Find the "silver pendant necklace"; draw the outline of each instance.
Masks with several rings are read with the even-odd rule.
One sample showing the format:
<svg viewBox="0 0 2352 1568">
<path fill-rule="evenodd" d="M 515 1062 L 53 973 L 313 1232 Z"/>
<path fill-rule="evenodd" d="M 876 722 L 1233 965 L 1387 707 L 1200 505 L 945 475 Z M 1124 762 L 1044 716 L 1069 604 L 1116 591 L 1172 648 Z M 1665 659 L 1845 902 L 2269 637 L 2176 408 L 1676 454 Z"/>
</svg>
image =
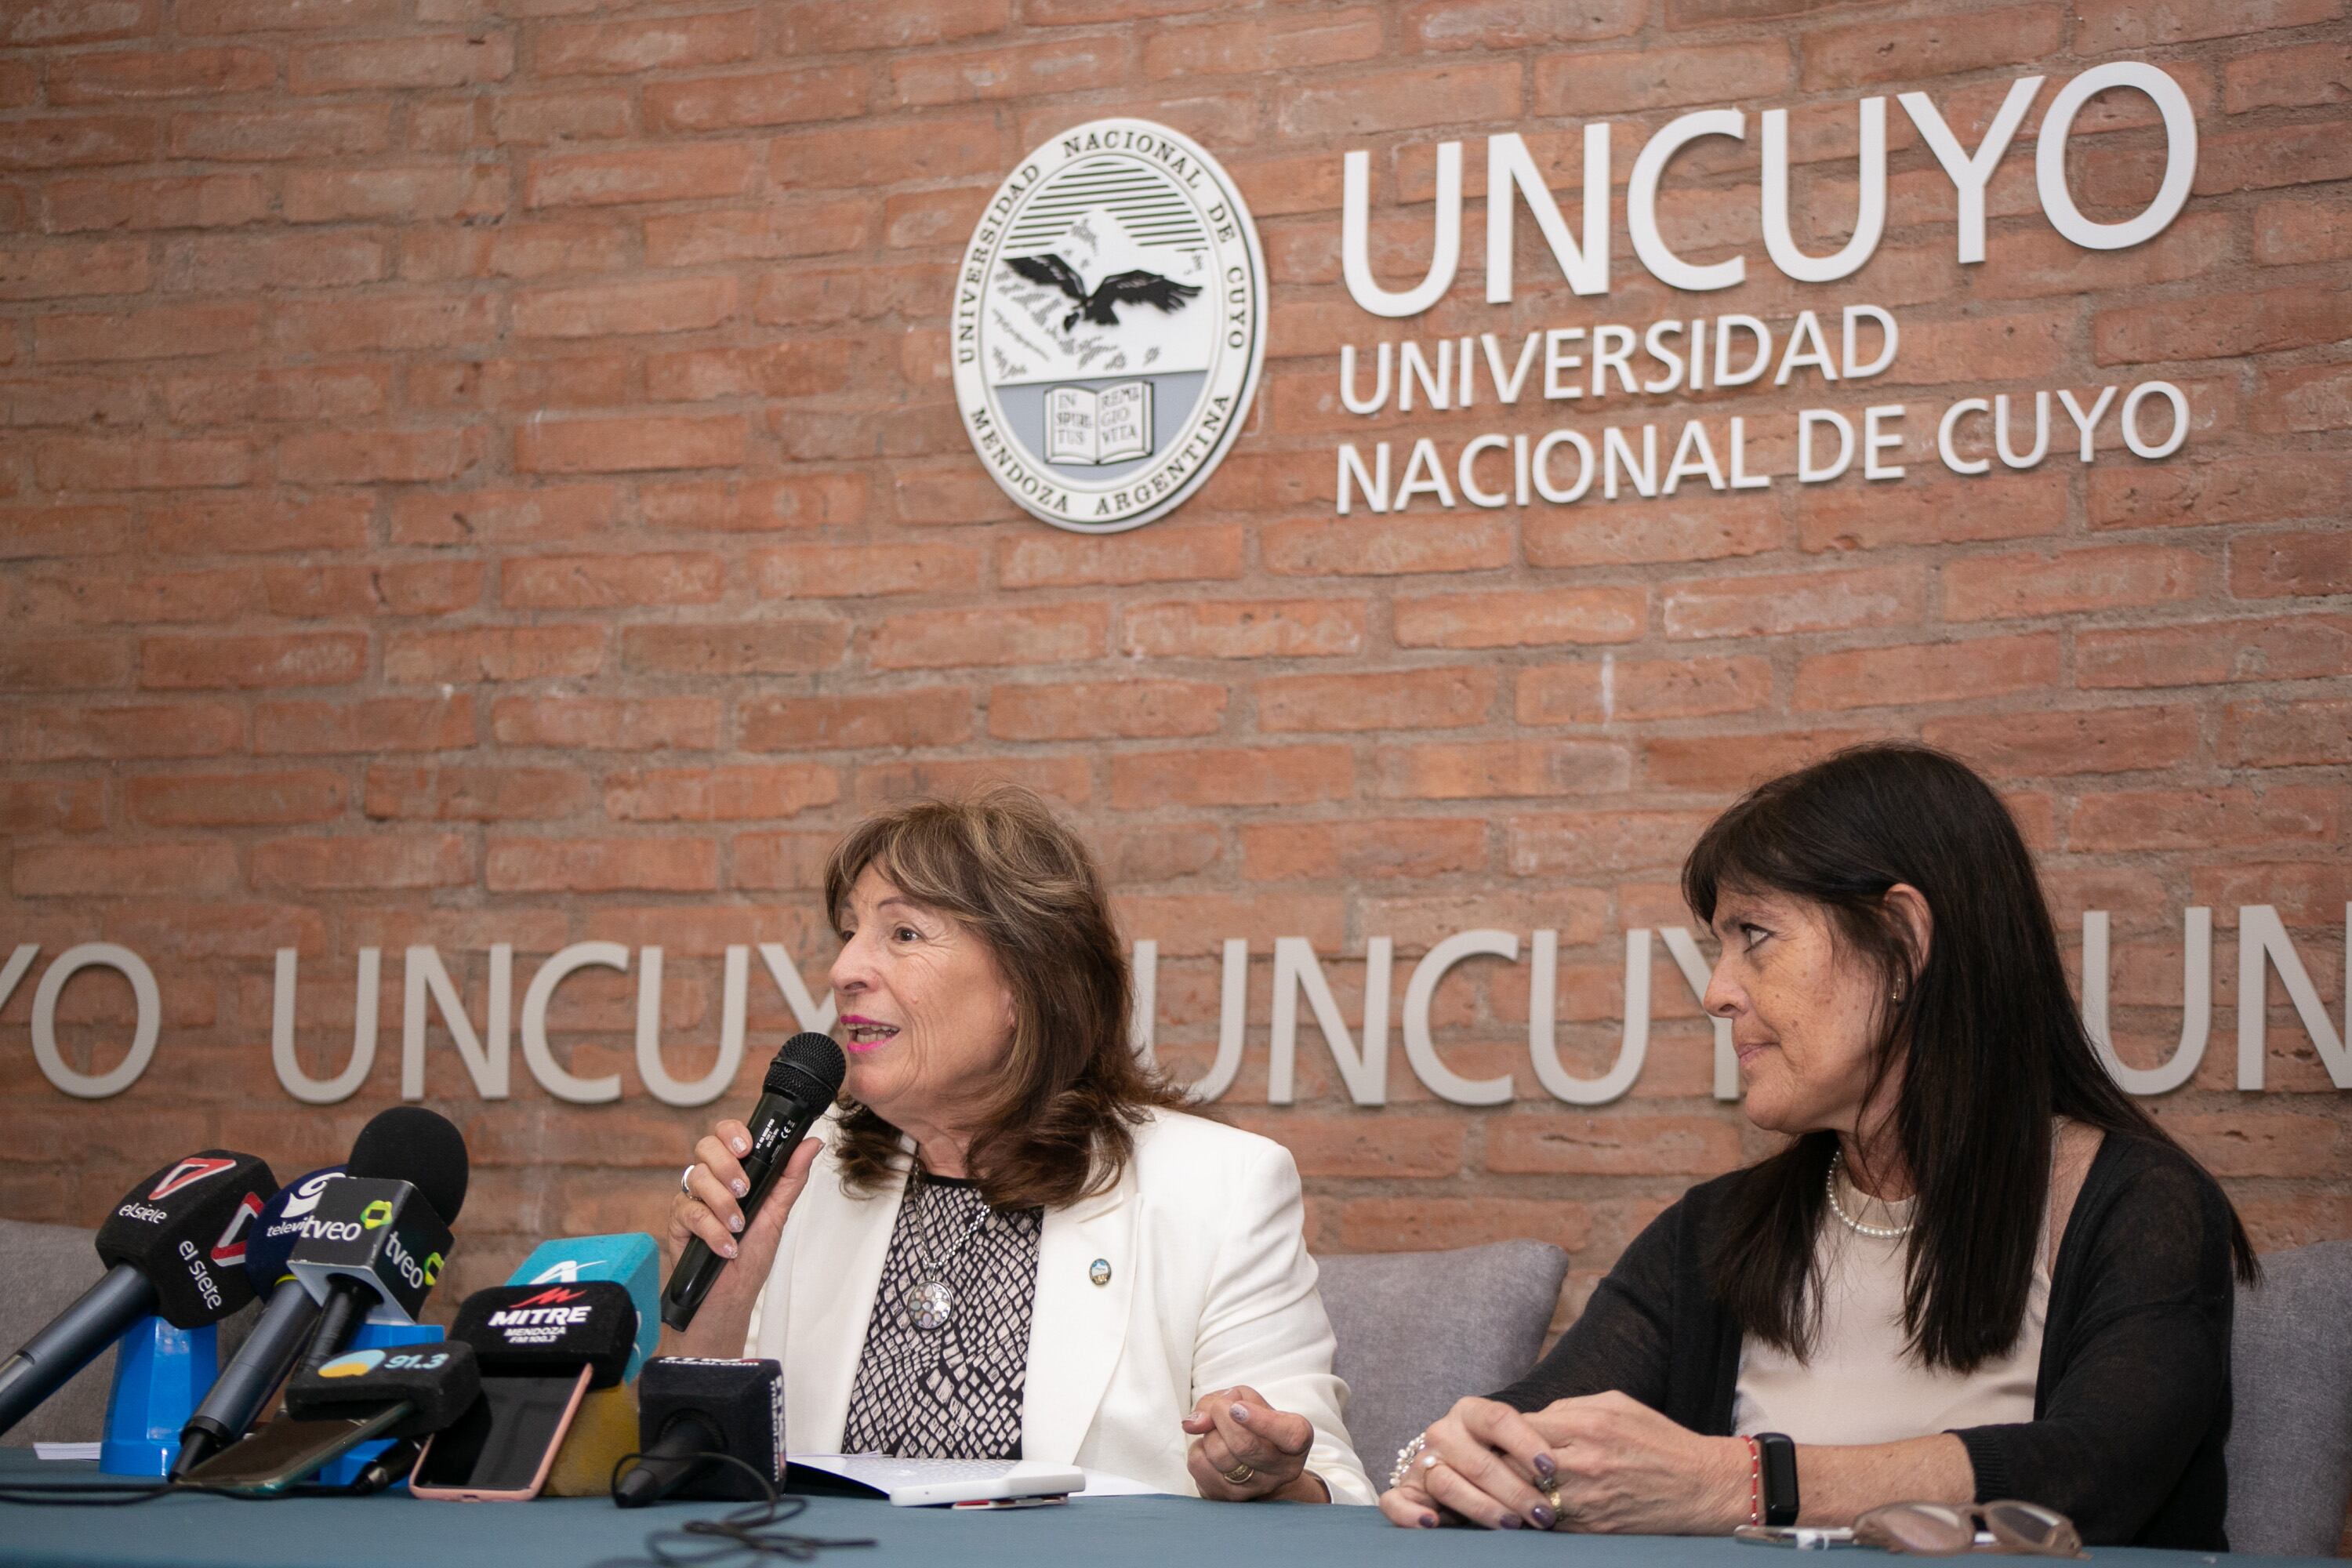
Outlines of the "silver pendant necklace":
<svg viewBox="0 0 2352 1568">
<path fill-rule="evenodd" d="M 906 1289 L 902 1299 L 911 1322 L 919 1330 L 932 1332 L 945 1326 L 951 1319 L 958 1304 L 957 1293 L 944 1275 L 948 1267 L 985 1226 L 992 1213 L 984 1202 L 977 1202 L 963 1233 L 936 1261 L 926 1262 L 918 1258 L 916 1279 Z"/>
</svg>

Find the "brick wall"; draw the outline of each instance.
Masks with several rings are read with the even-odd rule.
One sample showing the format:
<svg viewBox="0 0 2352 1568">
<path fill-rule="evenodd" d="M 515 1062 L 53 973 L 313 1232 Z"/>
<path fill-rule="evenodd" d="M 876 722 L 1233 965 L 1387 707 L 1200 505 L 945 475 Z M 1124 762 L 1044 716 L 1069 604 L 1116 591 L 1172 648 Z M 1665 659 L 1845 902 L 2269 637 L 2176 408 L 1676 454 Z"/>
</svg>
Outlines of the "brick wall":
<svg viewBox="0 0 2352 1568">
<path fill-rule="evenodd" d="M 2070 930 L 2086 907 L 2113 914 L 2117 1031 L 2127 1059 L 2160 1059 L 2178 1036 L 2182 908 L 2215 907 L 2215 1021 L 2204 1068 L 2158 1110 L 2224 1176 L 2264 1248 L 2352 1234 L 2352 1115 L 2273 980 L 2266 1092 L 2231 1089 L 2237 907 L 2274 904 L 2339 1021 L 2352 713 L 2352 536 L 2342 517 L 2352 411 L 2352 37 L 2339 0 L 1822 5 L 1799 0 L 1479 0 L 1301 5 L 1185 0 L 819 0 L 633 5 L 557 0 L 55 0 L 0 16 L 0 516 L 5 941 L 45 949 L 0 1016 L 0 1213 L 88 1224 L 139 1168 L 207 1142 L 256 1148 L 289 1172 L 331 1157 L 397 1091 L 404 946 L 434 943 L 478 1020 L 489 944 L 511 942 L 520 975 L 571 941 L 663 945 L 671 1071 L 710 1061 L 727 944 L 778 941 L 817 979 L 828 945 L 810 889 L 826 844 L 866 808 L 1005 776 L 1066 801 L 1114 870 L 1133 936 L 1157 940 L 1160 1053 L 1190 1074 L 1213 1055 L 1223 939 L 1252 940 L 1251 1055 L 1225 1110 L 1297 1152 L 1319 1249 L 1441 1246 L 1531 1234 L 1571 1250 L 1570 1305 L 1671 1194 L 1764 1147 L 1709 1091 L 1706 1026 L 1662 952 L 1651 1064 L 1628 1099 L 1584 1110 L 1543 1097 L 1527 1069 L 1525 967 L 1473 959 L 1435 996 L 1438 1039 L 1463 1074 L 1518 1073 L 1517 1101 L 1475 1111 L 1432 1100 L 1398 1059 L 1386 1109 L 1352 1109 L 1310 1025 L 1295 1106 L 1265 1104 L 1272 939 L 1310 938 L 1354 1027 L 1367 938 L 1393 937 L 1401 965 L 1455 930 L 1559 931 L 1564 1054 L 1592 1072 L 1615 1051 L 1624 928 L 1682 922 L 1672 878 L 1696 829 L 1747 781 L 1853 739 L 1917 735 L 1971 757 L 2011 792 Z M 1550 169 L 1570 172 L 1585 117 L 1616 121 L 1619 181 L 1646 132 L 1695 106 L 1796 109 L 1800 235 L 1827 250 L 1853 212 L 1852 101 L 1864 91 L 1927 90 L 1971 146 L 2010 82 L 2031 68 L 2053 79 L 1991 189 L 1991 261 L 1954 261 L 1950 190 L 1898 113 L 1886 241 L 1848 285 L 1793 286 L 1761 264 L 1753 150 L 1680 160 L 1663 222 L 1693 258 L 1754 251 L 1749 282 L 1689 309 L 1776 314 L 1865 298 L 1900 311 L 1906 347 L 1875 399 L 2173 379 L 2193 404 L 2190 442 L 2164 462 L 2068 449 L 2033 471 L 1517 510 L 1335 516 L 1335 441 L 1489 428 L 1493 412 L 1360 419 L 1335 397 L 1340 344 L 1675 314 L 1623 249 L 1608 299 L 1576 300 L 1523 225 L 1516 304 L 1481 302 L 1482 138 L 1516 128 Z M 1202 494 L 1170 519 L 1112 539 L 1056 533 L 1002 500 L 968 447 L 948 390 L 950 274 L 995 182 L 1054 130 L 1114 112 L 1158 117 L 1223 158 L 1255 207 L 1271 271 L 1271 349 L 1249 430 Z M 635 974 L 586 971 L 559 993 L 550 1025 L 574 1072 L 625 1074 L 620 1104 L 568 1108 L 516 1068 L 512 1100 L 484 1106 L 435 1018 L 426 1092 L 467 1127 L 478 1162 L 455 1285 L 493 1281 L 544 1232 L 653 1226 L 692 1124 L 634 1078 Z M 2154 244 L 2103 254 L 2062 243 L 2032 203 L 2032 132 L 2056 83 L 2116 58 L 2159 63 L 2194 104 L 2204 147 L 2188 208 Z M 152 1068 L 116 1100 L 71 1101 L 36 1072 L 26 1030 L 37 977 L 59 950 L 95 939 L 130 945 L 158 973 L 163 1036 Z M 1465 279 L 1429 318 L 1388 324 L 1354 307 L 1339 281 L 1341 153 L 1372 150 L 1375 257 L 1392 288 L 1420 276 L 1436 140 L 1470 143 Z M 269 1071 L 272 953 L 299 950 L 301 1059 L 326 1076 L 349 1052 L 357 951 L 385 949 L 378 1065 L 356 1099 L 299 1109 Z M 2077 186 L 2137 211 L 2163 162 L 2147 100 L 2111 93 L 2077 122 Z M 63 993 L 58 1038 L 80 1069 L 120 1059 L 131 991 L 95 971 Z M 753 964 L 753 1064 L 791 1017 Z M 1756 388 L 1736 410 L 1760 417 L 1819 394 Z"/>
</svg>

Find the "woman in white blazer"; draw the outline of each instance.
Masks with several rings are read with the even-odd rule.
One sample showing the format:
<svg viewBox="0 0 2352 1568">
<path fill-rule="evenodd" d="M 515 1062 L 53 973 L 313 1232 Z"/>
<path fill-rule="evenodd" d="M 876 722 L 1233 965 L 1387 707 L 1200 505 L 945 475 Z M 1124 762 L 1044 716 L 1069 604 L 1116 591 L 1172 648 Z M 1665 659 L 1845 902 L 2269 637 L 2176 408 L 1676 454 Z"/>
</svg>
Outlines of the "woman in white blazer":
<svg viewBox="0 0 2352 1568">
<path fill-rule="evenodd" d="M 967 803 L 922 802 L 870 818 L 834 851 L 825 892 L 843 945 L 830 974 L 848 1068 L 842 1102 L 803 1146 L 749 1226 L 739 1205 L 747 1129 L 724 1120 L 698 1142 L 670 1215 L 672 1249 L 697 1235 L 732 1259 L 688 1331 L 665 1333 L 664 1353 L 769 1356 L 783 1365 L 787 1438 L 795 1450 L 1032 1459 L 1079 1465 L 1210 1500 L 1371 1502 L 1376 1499 L 1343 1428 L 1346 1385 L 1331 1373 L 1334 1342 L 1305 1245 L 1295 1164 L 1278 1143 L 1182 1112 L 1181 1095 L 1142 1068 L 1128 1045 L 1129 975 L 1097 873 L 1083 844 L 1034 796 L 1006 789 Z"/>
</svg>

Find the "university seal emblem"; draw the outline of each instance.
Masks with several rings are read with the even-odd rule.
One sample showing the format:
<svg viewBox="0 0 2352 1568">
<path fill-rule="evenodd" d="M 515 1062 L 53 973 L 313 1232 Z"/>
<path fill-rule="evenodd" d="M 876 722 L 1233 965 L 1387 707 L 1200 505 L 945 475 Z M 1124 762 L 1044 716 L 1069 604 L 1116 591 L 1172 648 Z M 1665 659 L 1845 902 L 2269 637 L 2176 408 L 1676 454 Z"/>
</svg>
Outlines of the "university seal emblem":
<svg viewBox="0 0 2352 1568">
<path fill-rule="evenodd" d="M 1148 121 L 1112 118 L 1064 132 L 1024 159 L 990 201 L 957 276 L 952 339 L 954 382 L 967 433 L 1000 488 L 1034 517 L 1073 531 L 1108 533 L 1139 527 L 1179 507 L 1217 467 L 1244 421 L 1265 354 L 1265 265 L 1250 213 L 1224 170 L 1186 136 Z"/>
</svg>

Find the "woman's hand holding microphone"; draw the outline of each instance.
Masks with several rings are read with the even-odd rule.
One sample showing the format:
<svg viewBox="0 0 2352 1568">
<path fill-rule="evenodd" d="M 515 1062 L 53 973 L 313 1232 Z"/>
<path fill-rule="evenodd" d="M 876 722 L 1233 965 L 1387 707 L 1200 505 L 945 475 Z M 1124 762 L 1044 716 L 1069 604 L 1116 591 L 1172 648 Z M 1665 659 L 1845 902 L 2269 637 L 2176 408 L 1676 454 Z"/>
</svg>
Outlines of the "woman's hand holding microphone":
<svg viewBox="0 0 2352 1568">
<path fill-rule="evenodd" d="M 728 1118 L 716 1122 L 696 1146 L 696 1162 L 684 1172 L 680 1192 L 672 1198 L 664 1241 L 666 1267 L 672 1268 L 688 1241 L 698 1238 L 729 1260 L 688 1330 L 663 1330 L 660 1354 L 730 1358 L 744 1354 L 753 1307 L 768 1279 L 784 1225 L 823 1145 L 815 1135 L 802 1141 L 756 1214 L 747 1218 L 739 1201 L 750 1189 L 740 1157 L 751 1152 L 751 1135 L 744 1122 Z"/>
</svg>

